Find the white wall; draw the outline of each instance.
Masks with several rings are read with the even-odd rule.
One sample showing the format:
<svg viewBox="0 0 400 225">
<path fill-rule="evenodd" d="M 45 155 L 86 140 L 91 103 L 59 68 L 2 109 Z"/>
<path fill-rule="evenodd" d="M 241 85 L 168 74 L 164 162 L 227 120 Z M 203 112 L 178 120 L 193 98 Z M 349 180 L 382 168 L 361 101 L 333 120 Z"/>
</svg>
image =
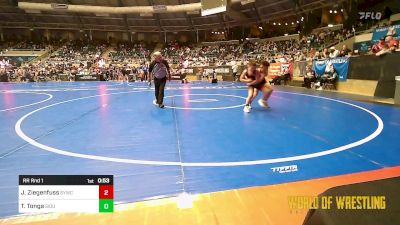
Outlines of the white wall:
<svg viewBox="0 0 400 225">
<path fill-rule="evenodd" d="M 355 36 L 355 42 L 361 42 L 368 41 L 372 39 L 372 35 L 374 34 L 371 33 L 365 33 L 367 34 L 363 34 Z"/>
</svg>

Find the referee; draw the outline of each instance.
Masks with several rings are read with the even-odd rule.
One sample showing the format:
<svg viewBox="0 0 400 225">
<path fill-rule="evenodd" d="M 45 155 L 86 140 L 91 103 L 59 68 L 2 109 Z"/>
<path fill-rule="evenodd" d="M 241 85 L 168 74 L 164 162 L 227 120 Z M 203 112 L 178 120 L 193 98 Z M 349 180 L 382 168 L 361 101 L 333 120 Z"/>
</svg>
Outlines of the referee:
<svg viewBox="0 0 400 225">
<path fill-rule="evenodd" d="M 154 80 L 155 92 L 156 103 L 160 108 L 164 108 L 163 102 L 165 85 L 166 85 L 167 78 L 167 76 L 170 81 L 171 77 L 170 68 L 168 63 L 167 61 L 163 59 L 161 52 L 157 52 L 159 51 L 153 53 L 154 58 L 149 67 L 149 81 L 151 82 L 152 76 Z"/>
</svg>

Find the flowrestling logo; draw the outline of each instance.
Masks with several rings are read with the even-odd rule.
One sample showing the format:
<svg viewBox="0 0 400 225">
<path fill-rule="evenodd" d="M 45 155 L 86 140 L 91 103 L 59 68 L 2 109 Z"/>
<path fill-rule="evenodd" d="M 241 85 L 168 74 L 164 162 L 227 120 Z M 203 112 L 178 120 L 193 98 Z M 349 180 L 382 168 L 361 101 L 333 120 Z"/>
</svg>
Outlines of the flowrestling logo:
<svg viewBox="0 0 400 225">
<path fill-rule="evenodd" d="M 283 173 L 294 172 L 298 171 L 298 169 L 297 165 L 288 165 L 290 166 L 275 167 L 271 168 L 272 172 L 276 173 L 274 172 Z"/>
<path fill-rule="evenodd" d="M 316 61 L 316 64 L 322 65 L 325 64 L 339 64 L 346 63 L 348 62 L 348 58 L 346 57 L 338 57 L 340 58 L 336 58 L 324 60 L 320 60 Z"/>
<path fill-rule="evenodd" d="M 382 13 L 380 12 L 359 12 L 358 14 L 360 15 L 359 19 L 362 20 L 380 20 L 382 17 Z"/>
</svg>

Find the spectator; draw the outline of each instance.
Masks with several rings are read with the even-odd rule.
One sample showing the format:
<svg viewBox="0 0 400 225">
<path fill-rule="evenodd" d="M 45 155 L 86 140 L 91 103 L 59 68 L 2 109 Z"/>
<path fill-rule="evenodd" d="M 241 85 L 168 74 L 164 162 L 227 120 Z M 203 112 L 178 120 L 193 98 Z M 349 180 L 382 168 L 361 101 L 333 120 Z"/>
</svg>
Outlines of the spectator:
<svg viewBox="0 0 400 225">
<path fill-rule="evenodd" d="M 318 60 L 322 59 L 322 56 L 319 51 L 317 51 L 314 56 L 313 59 L 314 60 Z"/>
<path fill-rule="evenodd" d="M 334 68 L 332 63 L 328 63 L 326 67 L 324 75 L 321 76 L 320 81 L 320 86 L 319 90 L 321 90 L 325 83 L 335 83 L 338 77 L 336 70 Z"/>
<path fill-rule="evenodd" d="M 390 52 L 390 51 L 389 47 L 387 43 L 385 43 L 383 47 L 383 49 L 380 49 L 382 50 L 378 52 L 374 55 L 378 56 L 381 56 L 386 54 Z"/>
<path fill-rule="evenodd" d="M 236 61 L 233 61 L 232 64 L 233 64 L 232 67 L 233 77 L 234 81 L 238 81 L 238 75 L 237 77 L 238 73 L 237 75 L 238 70 L 238 66 Z"/>
<path fill-rule="evenodd" d="M 281 81 L 286 81 L 290 79 L 290 72 L 289 68 L 282 68 L 281 74 L 277 76 L 270 81 L 268 82 L 272 85 L 280 85 L 281 83 Z"/>
<path fill-rule="evenodd" d="M 326 48 L 325 47 L 322 53 L 322 58 L 326 59 L 329 58 L 329 54 L 330 54 L 328 49 Z"/>
<path fill-rule="evenodd" d="M 374 44 L 371 49 L 373 54 L 375 54 L 379 52 L 384 49 L 385 43 L 385 39 L 383 38 L 381 38 L 378 43 Z"/>
<path fill-rule="evenodd" d="M 339 56 L 340 52 L 341 51 L 337 50 L 334 46 L 332 46 L 329 51 L 330 52 L 329 54 L 329 58 L 335 58 Z"/>
<path fill-rule="evenodd" d="M 303 86 L 307 88 L 311 88 L 311 83 L 316 81 L 316 78 L 315 71 L 312 70 L 311 66 L 307 65 L 306 68 L 306 73 L 304 77 L 304 82 Z"/>
<path fill-rule="evenodd" d="M 386 42 L 388 46 L 389 50 L 393 52 L 394 51 L 398 48 L 399 44 L 398 40 L 393 39 L 393 37 L 394 36 L 390 35 L 386 37 Z"/>
<path fill-rule="evenodd" d="M 343 45 L 341 50 L 339 56 L 342 57 L 348 56 L 351 51 L 352 50 L 348 49 L 346 45 Z"/>
<path fill-rule="evenodd" d="M 392 26 L 388 28 L 388 31 L 386 35 L 389 36 L 395 36 L 396 34 L 396 29 Z"/>
</svg>

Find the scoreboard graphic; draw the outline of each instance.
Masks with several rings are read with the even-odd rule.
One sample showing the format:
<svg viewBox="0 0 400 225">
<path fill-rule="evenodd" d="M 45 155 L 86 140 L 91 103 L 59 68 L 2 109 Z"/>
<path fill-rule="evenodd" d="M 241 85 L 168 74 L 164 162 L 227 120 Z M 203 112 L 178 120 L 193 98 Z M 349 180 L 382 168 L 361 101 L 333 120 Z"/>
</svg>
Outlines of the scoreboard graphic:
<svg viewBox="0 0 400 225">
<path fill-rule="evenodd" d="M 114 200 L 113 175 L 19 175 L 19 213 L 45 213 L 58 212 L 101 213 L 114 212 Z"/>
</svg>

